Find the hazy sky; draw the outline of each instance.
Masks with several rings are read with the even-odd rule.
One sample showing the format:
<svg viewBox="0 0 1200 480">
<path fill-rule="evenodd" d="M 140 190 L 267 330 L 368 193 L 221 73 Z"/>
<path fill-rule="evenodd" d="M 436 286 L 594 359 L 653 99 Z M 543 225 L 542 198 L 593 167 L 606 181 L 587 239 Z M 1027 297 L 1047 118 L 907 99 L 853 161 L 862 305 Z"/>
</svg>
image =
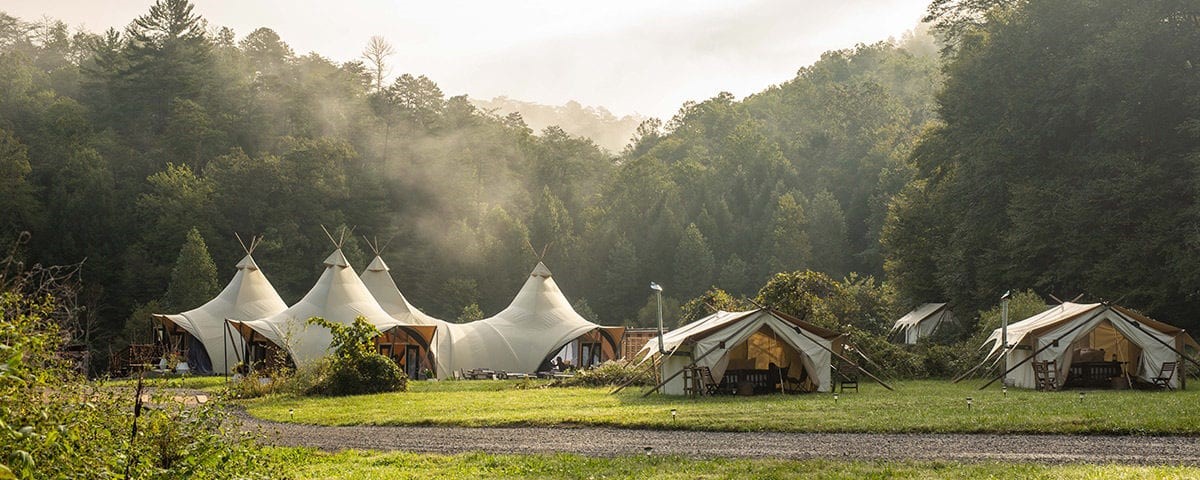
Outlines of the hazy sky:
<svg viewBox="0 0 1200 480">
<path fill-rule="evenodd" d="M 686 1 L 612 0 L 587 2 L 567 0 L 438 0 L 417 2 L 409 0 L 194 0 L 196 10 L 214 26 L 229 26 L 241 37 L 262 25 L 273 29 L 298 53 L 316 52 L 339 62 L 358 57 L 370 35 L 382 35 L 396 47 L 392 73 L 426 74 L 449 95 L 464 94 L 484 99 L 500 95 L 547 104 L 562 104 L 569 100 L 603 106 L 618 114 L 636 113 L 667 118 L 686 100 L 701 100 L 727 90 L 740 97 L 793 77 L 797 69 L 818 59 L 821 52 L 899 36 L 916 25 L 929 0 L 690 0 Z M 0 10 L 30 21 L 46 15 L 89 30 L 122 27 L 147 10 L 153 0 L 4 0 Z"/>
</svg>

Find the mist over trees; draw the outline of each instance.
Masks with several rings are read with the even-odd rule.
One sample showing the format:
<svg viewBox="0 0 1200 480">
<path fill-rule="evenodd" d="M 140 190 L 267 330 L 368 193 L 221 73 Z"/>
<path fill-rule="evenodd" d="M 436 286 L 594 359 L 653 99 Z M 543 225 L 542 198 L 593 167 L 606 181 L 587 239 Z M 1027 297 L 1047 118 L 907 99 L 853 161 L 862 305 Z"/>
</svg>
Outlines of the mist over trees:
<svg viewBox="0 0 1200 480">
<path fill-rule="evenodd" d="M 556 126 L 573 136 L 586 137 L 611 153 L 619 153 L 626 147 L 631 136 L 645 117 L 637 114 L 617 116 L 603 107 L 584 106 L 572 100 L 561 106 L 547 105 L 513 99 L 501 95 L 488 100 L 471 98 L 471 103 L 480 109 L 497 115 L 520 114 L 523 120 L 536 132 L 551 126 Z"/>
<path fill-rule="evenodd" d="M 266 235 L 255 257 L 287 303 L 311 287 L 331 246 L 319 226 L 344 227 L 390 242 L 383 254 L 403 292 L 416 306 L 440 318 L 468 320 L 493 314 L 506 306 L 539 258 L 548 264 L 566 295 L 604 324 L 651 323 L 649 281 L 663 283 L 669 305 L 688 305 L 684 319 L 701 310 L 691 299 L 751 297 L 772 279 L 809 279 L 806 268 L 829 276 L 796 284 L 838 284 L 846 299 L 886 281 L 901 306 L 949 299 L 969 311 L 986 309 L 1004 290 L 1029 288 L 1067 298 L 1081 292 L 1121 302 L 1181 326 L 1195 325 L 1198 280 L 1196 170 L 1200 155 L 1200 25 L 1186 3 L 1161 1 L 1134 7 L 1117 1 L 935 2 L 932 19 L 946 49 L 922 32 L 893 41 L 828 52 L 792 79 L 740 100 L 728 94 L 685 104 L 673 118 L 643 120 L 619 152 L 557 125 L 535 130 L 521 115 L 480 107 L 466 96 L 446 97 L 435 81 L 394 62 L 387 40 L 372 37 L 361 58 L 342 62 L 294 51 L 269 27 L 242 33 L 209 24 L 184 0 L 161 0 L 122 31 L 78 32 L 53 20 L 31 22 L 0 14 L 0 239 L 30 230 L 29 261 L 53 264 L 84 262 L 82 299 L 100 317 L 92 337 L 99 346 L 156 306 L 196 303 L 168 286 L 207 282 L 208 274 L 175 275 L 177 261 L 204 265 L 197 245 L 208 247 L 221 286 L 243 253 L 232 233 Z M 356 239 L 344 251 L 360 270 L 370 260 Z M 846 321 L 876 330 L 887 308 Z"/>
</svg>

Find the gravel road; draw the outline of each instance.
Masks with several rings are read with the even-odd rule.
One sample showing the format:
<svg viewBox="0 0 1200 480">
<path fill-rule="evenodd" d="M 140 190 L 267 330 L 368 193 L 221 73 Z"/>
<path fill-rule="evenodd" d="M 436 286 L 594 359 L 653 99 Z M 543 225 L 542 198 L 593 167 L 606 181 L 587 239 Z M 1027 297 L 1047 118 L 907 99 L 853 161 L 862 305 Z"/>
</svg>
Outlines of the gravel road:
<svg viewBox="0 0 1200 480">
<path fill-rule="evenodd" d="M 236 414 L 246 427 L 261 428 L 269 443 L 280 446 L 303 446 L 326 450 L 359 449 L 432 453 L 455 453 L 475 451 L 512 454 L 565 452 L 591 456 L 614 456 L 644 454 L 647 446 L 653 446 L 652 454 L 669 454 L 693 457 L 742 457 L 796 459 L 819 458 L 976 461 L 987 460 L 1056 463 L 1078 462 L 1097 463 L 1200 465 L 1200 437 L 1086 436 L 1056 435 L 905 434 L 697 432 L 592 428 L 524 428 L 402 427 L 378 426 L 332 427 L 271 422 L 253 418 L 240 411 Z"/>
</svg>

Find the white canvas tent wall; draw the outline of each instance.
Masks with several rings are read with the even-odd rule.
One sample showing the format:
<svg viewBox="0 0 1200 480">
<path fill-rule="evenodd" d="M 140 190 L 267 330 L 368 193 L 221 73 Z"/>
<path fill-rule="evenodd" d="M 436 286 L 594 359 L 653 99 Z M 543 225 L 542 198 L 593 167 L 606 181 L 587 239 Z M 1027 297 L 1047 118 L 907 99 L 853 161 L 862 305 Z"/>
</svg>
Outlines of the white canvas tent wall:
<svg viewBox="0 0 1200 480">
<path fill-rule="evenodd" d="M 237 362 L 240 345 L 225 329 L 225 319 L 248 320 L 273 315 L 287 309 L 286 305 L 252 258 L 249 252 L 236 266 L 237 271 L 231 280 L 218 295 L 200 307 L 178 314 L 154 314 L 166 326 L 175 325 L 200 341 L 207 352 L 214 372 L 229 373 L 229 369 Z"/>
<path fill-rule="evenodd" d="M 785 344 L 799 354 L 800 365 L 776 364 L 782 367 L 788 367 L 791 372 L 798 372 L 798 367 L 802 365 L 818 392 L 827 392 L 832 390 L 831 351 L 841 350 L 841 334 L 765 309 L 737 312 L 720 311 L 663 335 L 664 348 L 667 353 L 663 362 L 664 379 L 675 376 L 659 390 L 668 395 L 681 395 L 685 393 L 684 377 L 678 372 L 691 365 L 709 367 L 715 379 L 721 379 L 730 363 L 730 354 L 757 336 L 770 335 L 772 340 Z M 649 340 L 639 354 L 643 362 L 658 354 L 658 336 Z"/>
<path fill-rule="evenodd" d="M 262 335 L 276 345 L 286 349 L 297 366 L 311 364 L 326 355 L 332 338 L 329 330 L 320 326 L 306 324 L 310 317 L 321 317 L 332 322 L 349 325 L 360 315 L 382 332 L 402 325 L 384 311 L 354 271 L 339 247 L 324 262 L 325 270 L 312 288 L 300 301 L 283 311 L 271 316 L 248 321 L 234 322 L 244 337 L 249 336 L 249 329 Z"/>
<path fill-rule="evenodd" d="M 1011 347 L 1006 351 L 1000 343 L 1002 329 L 995 329 L 982 346 L 992 346 L 985 361 L 998 361 L 1001 355 L 1007 355 L 1007 364 L 1011 367 L 1026 361 L 1007 375 L 1013 386 L 1024 388 L 1037 388 L 1032 362 L 1055 360 L 1060 379 L 1065 379 L 1077 349 L 1086 346 L 1092 348 L 1106 348 L 1106 361 L 1115 353 L 1125 364 L 1126 371 L 1132 376 L 1147 380 L 1158 375 L 1164 362 L 1179 362 L 1174 349 L 1182 352 L 1184 345 L 1197 347 L 1196 341 L 1182 329 L 1154 320 L 1132 310 L 1102 303 L 1084 304 L 1066 302 L 1008 327 L 1008 340 Z M 1172 387 L 1179 386 L 1179 374 L 1171 379 Z M 1029 358 L 1044 347 L 1035 357 Z"/>
<path fill-rule="evenodd" d="M 891 337 L 905 344 L 915 344 L 920 339 L 930 335 L 945 323 L 954 321 L 953 315 L 946 303 L 924 303 L 896 321 L 891 330 Z"/>
<path fill-rule="evenodd" d="M 390 269 L 378 254 L 363 272 L 360 278 L 367 290 L 376 300 L 384 311 L 399 323 L 419 332 L 426 341 L 426 345 L 435 363 L 435 372 L 439 372 L 450 366 L 440 364 L 437 350 L 436 333 L 438 329 L 448 323 L 428 315 L 411 305 L 400 291 L 390 273 Z"/>
<path fill-rule="evenodd" d="M 550 271 L 543 263 L 538 263 L 523 286 L 508 307 L 494 316 L 466 324 L 444 324 L 439 329 L 436 350 L 439 366 L 445 366 L 438 371 L 439 378 L 447 378 L 462 369 L 486 368 L 509 372 L 536 372 L 549 355 L 561 350 L 564 345 L 584 335 L 598 330 L 614 350 L 618 347 L 624 328 L 601 326 L 586 320 L 574 310 L 553 279 Z"/>
</svg>

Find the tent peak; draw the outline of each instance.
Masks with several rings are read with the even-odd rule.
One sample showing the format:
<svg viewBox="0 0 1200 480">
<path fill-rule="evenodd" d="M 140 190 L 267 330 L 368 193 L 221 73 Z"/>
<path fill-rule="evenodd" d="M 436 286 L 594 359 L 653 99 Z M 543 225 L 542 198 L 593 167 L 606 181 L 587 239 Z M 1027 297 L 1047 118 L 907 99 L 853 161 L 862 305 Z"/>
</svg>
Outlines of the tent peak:
<svg viewBox="0 0 1200 480">
<path fill-rule="evenodd" d="M 258 270 L 259 268 L 249 252 L 247 253 L 242 260 L 237 263 L 236 266 L 238 269 L 247 270 Z"/>
<path fill-rule="evenodd" d="M 367 266 L 366 270 L 371 271 L 389 271 L 390 269 L 384 261 L 381 256 L 377 255 L 376 256 L 373 261 Z"/>
<path fill-rule="evenodd" d="M 323 263 L 327 267 L 337 266 L 342 267 L 348 267 L 350 266 L 348 261 L 343 253 L 341 248 L 338 248 L 326 258 Z"/>
<path fill-rule="evenodd" d="M 550 278 L 552 275 L 551 271 L 546 266 L 544 263 L 539 261 L 538 263 L 532 271 L 530 276 L 537 276 L 546 278 Z"/>
</svg>

